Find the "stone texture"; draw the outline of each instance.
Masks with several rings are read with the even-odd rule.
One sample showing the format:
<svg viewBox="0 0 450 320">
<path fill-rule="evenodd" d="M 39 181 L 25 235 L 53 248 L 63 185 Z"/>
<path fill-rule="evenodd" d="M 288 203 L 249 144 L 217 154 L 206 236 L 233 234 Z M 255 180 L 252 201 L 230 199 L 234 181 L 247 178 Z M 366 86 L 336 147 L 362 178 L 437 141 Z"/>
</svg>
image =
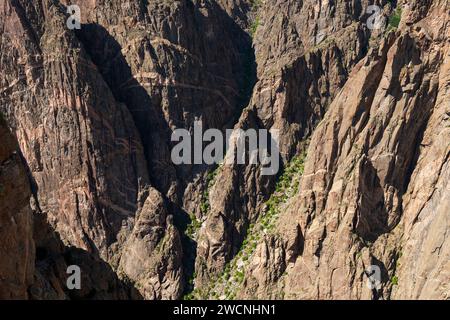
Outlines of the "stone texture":
<svg viewBox="0 0 450 320">
<path fill-rule="evenodd" d="M 251 101 L 241 116 L 236 128 L 261 128 L 278 130 L 281 156 L 285 163 L 304 148 L 304 142 L 323 115 L 339 89 L 343 86 L 353 66 L 364 56 L 368 49 L 370 34 L 362 23 L 364 15 L 363 4 L 350 4 L 343 2 L 324 2 L 321 6 L 314 1 L 295 2 L 277 1 L 263 1 L 257 10 L 258 24 L 253 40 L 257 67 L 257 82 L 254 87 Z M 224 168 L 216 180 L 217 189 L 213 187 L 210 193 L 211 210 L 199 242 L 197 267 L 198 283 L 209 283 L 210 276 L 222 271 L 224 266 L 238 251 L 250 223 L 254 223 L 262 211 L 264 202 L 273 191 L 275 177 L 260 177 L 259 168 L 254 166 L 235 166 L 235 168 Z M 210 231 L 217 228 L 217 232 Z"/>
<path fill-rule="evenodd" d="M 31 284 L 33 279 L 35 250 L 32 235 L 33 229 L 32 214 L 29 202 L 31 193 L 25 167 L 22 161 L 17 143 L 8 128 L 0 112 L 0 230 L 0 254 L 1 258 L 0 269 L 0 299 L 25 299 L 28 297 L 27 288 Z"/>
<path fill-rule="evenodd" d="M 291 236 L 283 230 L 290 226 L 279 226 L 281 240 L 274 241 L 267 238 L 261 246 L 269 246 L 269 254 L 258 251 L 247 274 L 247 289 L 241 290 L 241 297 L 274 297 L 281 295 L 289 299 L 382 299 L 394 298 L 447 299 L 449 294 L 448 281 L 450 272 L 447 239 L 449 198 L 445 194 L 448 189 L 448 158 L 449 152 L 448 111 L 449 105 L 448 16 L 445 1 L 436 1 L 421 12 L 419 19 L 415 12 L 420 2 L 404 7 L 400 29 L 387 35 L 378 49 L 370 50 L 366 58 L 355 66 L 348 80 L 329 107 L 324 119 L 313 132 L 299 194 L 291 200 L 290 207 L 280 218 L 280 222 L 297 221 L 305 241 L 301 253 L 293 257 L 286 255 L 285 268 L 282 263 L 276 263 L 277 251 L 286 252 Z M 380 266 L 382 273 L 382 289 L 369 291 L 364 269 L 373 264 Z M 261 267 L 273 263 L 286 274 L 267 281 L 269 275 L 277 274 L 272 267 L 267 269 Z M 280 286 L 279 281 L 285 285 L 280 289 L 268 290 Z M 259 286 L 255 292 L 255 281 Z"/>
<path fill-rule="evenodd" d="M 145 201 L 137 214 L 136 222 L 132 232 L 125 242 L 120 263 L 119 272 L 123 272 L 128 278 L 132 279 L 138 289 L 146 299 L 175 299 L 179 297 L 183 290 L 182 283 L 182 273 L 173 271 L 182 269 L 182 260 L 181 242 L 179 234 L 173 224 L 173 217 L 168 214 L 165 202 L 161 194 L 154 187 L 144 191 L 144 197 Z"/>
<path fill-rule="evenodd" d="M 449 128 L 449 1 L 366 1 L 202 0 L 148 1 L 80 0 L 82 29 L 70 31 L 66 25 L 68 0 L 0 0 L 0 111 L 5 120 L 0 125 L 0 253 L 11 258 L 0 262 L 0 298 L 65 299 L 176 299 L 193 289 L 205 298 L 227 297 L 226 293 L 209 290 L 228 263 L 237 259 L 250 230 L 264 218 L 271 195 L 280 196 L 275 185 L 280 176 L 261 176 L 259 165 L 208 166 L 204 165 L 173 165 L 170 156 L 172 131 L 177 128 L 192 130 L 195 119 L 201 120 L 204 128 L 278 129 L 281 159 L 284 167 L 306 150 L 305 172 L 297 173 L 298 189 L 277 208 L 280 214 L 272 231 L 259 234 L 257 246 L 245 265 L 241 283 L 232 278 L 223 288 L 237 290 L 231 297 L 286 299 L 448 299 L 450 274 L 448 234 Z M 66 269 L 69 264 L 79 264 L 83 271 L 83 290 L 72 292 L 65 287 Z M 366 6 L 375 3 L 383 7 L 385 25 L 379 30 L 368 30 Z M 374 263 L 382 269 L 382 287 L 378 290 L 368 290 L 365 269 Z M 394 5 L 402 9 L 399 27 L 387 27 L 387 22 L 395 13 Z M 195 222 L 202 227 L 189 233 Z"/>
</svg>

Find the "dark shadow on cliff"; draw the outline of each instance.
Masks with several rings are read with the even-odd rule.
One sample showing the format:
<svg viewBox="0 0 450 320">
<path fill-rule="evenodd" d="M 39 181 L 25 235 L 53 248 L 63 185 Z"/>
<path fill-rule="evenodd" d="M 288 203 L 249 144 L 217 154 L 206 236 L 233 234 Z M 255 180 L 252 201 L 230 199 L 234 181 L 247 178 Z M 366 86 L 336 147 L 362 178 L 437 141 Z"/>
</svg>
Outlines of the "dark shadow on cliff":
<svg viewBox="0 0 450 320">
<path fill-rule="evenodd" d="M 144 153 L 147 163 L 150 180 L 155 187 L 165 196 L 173 182 L 177 180 L 176 170 L 170 160 L 169 144 L 171 131 L 167 124 L 161 111 L 154 106 L 160 106 L 162 97 L 158 96 L 151 96 L 143 86 L 137 81 L 132 72 L 130 66 L 121 52 L 122 48 L 118 42 L 108 32 L 103 26 L 96 24 L 86 24 L 76 33 L 78 37 L 111 90 L 116 100 L 126 105 L 132 116 L 144 148 Z M 194 265 L 196 254 L 196 242 L 186 236 L 186 229 L 191 221 L 189 215 L 177 204 L 166 198 L 167 202 L 170 206 L 170 211 L 173 215 L 175 227 L 179 230 L 183 248 L 183 267 L 186 281 L 185 288 L 189 287 L 188 283 L 194 272 Z M 151 47 L 149 53 L 156 58 L 156 54 Z"/>
<path fill-rule="evenodd" d="M 164 161 L 170 158 L 170 151 L 166 140 L 161 139 L 161 137 L 170 137 L 170 129 L 165 121 L 162 112 L 155 107 L 161 103 L 161 97 L 151 96 L 134 76 L 128 63 L 122 53 L 122 48 L 116 40 L 103 26 L 93 23 L 82 25 L 81 29 L 76 31 L 76 35 L 83 45 L 93 62 L 98 68 L 103 78 L 109 87 L 116 101 L 124 103 L 132 116 L 142 142 L 150 179 L 157 189 L 166 194 L 172 181 L 176 180 L 176 173 L 171 164 Z M 150 50 L 151 55 L 156 54 Z"/>
<path fill-rule="evenodd" d="M 42 212 L 38 200 L 38 186 L 23 155 L 19 149 L 20 156 L 28 177 L 31 193 L 31 201 L 33 212 L 33 238 L 35 246 L 35 268 L 33 284 L 27 289 L 31 300 L 60 300 L 64 299 L 77 300 L 142 300 L 143 298 L 138 291 L 132 284 L 120 279 L 110 265 L 100 258 L 92 242 L 92 252 L 64 244 L 59 235 L 49 223 L 46 214 Z M 80 267 L 81 275 L 81 288 L 70 290 L 67 286 L 68 275 L 67 268 L 71 265 L 76 265 Z"/>
<path fill-rule="evenodd" d="M 193 280 L 195 277 L 195 261 L 197 254 L 197 241 L 192 238 L 187 234 L 187 230 L 189 226 L 192 222 L 191 218 L 187 212 L 173 202 L 169 202 L 169 210 L 173 213 L 174 219 L 174 223 L 175 227 L 179 230 L 180 234 L 183 252 L 182 262 L 183 266 L 184 280 L 184 286 L 183 295 L 190 293 L 194 289 L 193 284 Z"/>
<path fill-rule="evenodd" d="M 380 270 L 380 279 L 377 279 L 384 285 L 390 281 L 388 271 L 385 265 L 379 260 L 373 256 L 371 256 L 371 265 L 379 266 Z M 372 289 L 372 300 L 382 300 L 386 298 L 387 297 L 383 297 L 383 292 L 382 288 L 376 288 L 376 287 Z M 374 273 L 370 274 L 366 273 L 367 277 L 370 277 Z"/>
<path fill-rule="evenodd" d="M 48 222 L 45 214 L 36 212 L 34 215 L 34 239 L 36 247 L 35 279 L 34 283 L 29 289 L 30 299 L 59 299 L 82 300 L 129 300 L 127 299 L 139 300 L 143 299 L 137 290 L 131 283 L 127 283 L 119 278 L 110 265 L 97 256 L 82 249 L 65 245 L 61 240 L 58 233 L 52 227 Z M 71 265 L 75 265 L 79 267 L 81 272 L 81 289 L 68 289 L 66 282 L 68 278 L 71 274 L 67 274 L 67 267 Z"/>
<path fill-rule="evenodd" d="M 196 5 L 189 2 L 186 6 L 187 24 L 192 30 L 184 31 L 192 33 L 193 38 L 190 42 L 184 43 L 187 36 L 182 34 L 180 39 L 171 39 L 172 34 L 163 35 L 167 41 L 160 45 L 151 43 L 152 36 L 142 37 L 135 63 L 153 63 L 152 67 L 140 67 L 145 71 L 152 70 L 152 74 L 159 75 L 154 79 L 147 75 L 135 75 L 130 64 L 122 53 L 124 48 L 102 25 L 95 23 L 83 24 L 80 30 L 76 30 L 76 35 L 110 88 L 116 100 L 125 104 L 133 118 L 141 139 L 151 182 L 161 193 L 166 194 L 175 183 L 177 196 L 181 199 L 188 182 L 208 170 L 208 165 L 194 165 L 186 164 L 174 166 L 171 160 L 170 152 L 175 143 L 170 142 L 172 131 L 168 124 L 167 117 L 177 128 L 189 128 L 197 116 L 202 118 L 204 129 L 213 128 L 223 129 L 232 128 L 239 118 L 242 111 L 249 103 L 256 80 L 256 63 L 251 37 L 236 24 L 217 3 L 208 3 L 212 16 L 205 16 Z M 193 54 L 188 54 L 182 59 L 179 52 L 172 47 L 185 45 L 187 51 L 194 50 L 202 52 L 198 62 L 191 61 Z M 170 63 L 156 51 L 161 50 L 161 45 L 171 57 Z M 215 27 L 213 35 L 206 36 L 203 28 L 211 25 Z M 231 43 L 230 54 L 224 47 L 224 43 Z M 222 51 L 225 58 L 223 62 L 216 55 Z M 212 53 L 204 49 L 210 46 Z M 225 108 L 228 102 L 233 106 Z M 220 67 L 220 63 L 224 63 L 224 68 Z M 213 25 L 219 23 L 220 27 Z M 228 37 L 227 42 L 223 39 Z"/>
<path fill-rule="evenodd" d="M 185 288 L 190 288 L 189 281 L 193 277 L 196 254 L 196 242 L 186 236 L 186 229 L 190 222 L 189 214 L 182 209 L 181 201 L 187 184 L 197 176 L 203 174 L 209 169 L 207 165 L 186 165 L 174 166 L 170 159 L 170 151 L 173 145 L 170 141 L 171 130 L 165 117 L 169 117 L 178 128 L 190 125 L 192 115 L 199 113 L 206 121 L 205 130 L 209 127 L 216 127 L 220 129 L 232 128 L 238 120 L 242 111 L 249 103 L 256 80 L 256 63 L 251 37 L 216 3 L 209 3 L 213 17 L 203 15 L 197 6 L 189 2 L 186 8 L 195 37 L 192 41 L 192 46 L 198 45 L 207 47 L 211 45 L 217 54 L 224 45 L 225 32 L 238 55 L 224 53 L 227 59 L 237 60 L 230 64 L 231 75 L 218 67 L 216 62 L 207 51 L 199 59 L 203 62 L 197 65 L 174 66 L 180 69 L 176 75 L 167 74 L 167 70 L 159 64 L 158 48 L 152 45 L 147 37 L 142 39 L 140 55 L 148 54 L 154 65 L 154 71 L 164 79 L 176 78 L 189 79 L 188 86 L 177 88 L 158 83 L 153 83 L 145 77 L 139 81 L 132 72 L 132 68 L 122 53 L 123 48 L 115 38 L 102 26 L 95 23 L 83 24 L 80 30 L 76 30 L 76 35 L 105 80 L 116 100 L 125 104 L 132 116 L 142 142 L 151 183 L 165 196 L 175 184 L 176 192 L 176 199 L 171 199 L 171 209 L 176 226 L 182 235 L 184 272 L 187 283 Z M 219 125 L 217 121 L 225 110 L 208 102 L 215 101 L 217 93 L 232 102 L 233 112 Z M 203 26 L 212 25 L 216 31 L 210 40 L 211 35 L 205 36 Z M 206 86 L 205 97 L 195 92 L 190 86 Z M 189 113 L 187 120 L 180 116 L 180 109 Z M 235 93 L 229 89 L 230 83 L 235 87 Z M 169 105 L 164 112 L 164 98 Z M 199 107 L 194 103 L 201 103 Z M 220 26 L 213 25 L 218 22 Z M 191 78 L 189 72 L 194 74 Z"/>
<path fill-rule="evenodd" d="M 366 241 L 373 242 L 382 234 L 389 232 L 388 220 L 389 214 L 385 204 L 384 191 L 381 185 L 377 172 L 372 163 L 368 158 L 364 157 L 358 165 L 360 174 L 359 179 L 359 187 L 361 194 L 357 211 L 354 216 L 353 227 L 355 231 L 360 237 Z"/>
</svg>

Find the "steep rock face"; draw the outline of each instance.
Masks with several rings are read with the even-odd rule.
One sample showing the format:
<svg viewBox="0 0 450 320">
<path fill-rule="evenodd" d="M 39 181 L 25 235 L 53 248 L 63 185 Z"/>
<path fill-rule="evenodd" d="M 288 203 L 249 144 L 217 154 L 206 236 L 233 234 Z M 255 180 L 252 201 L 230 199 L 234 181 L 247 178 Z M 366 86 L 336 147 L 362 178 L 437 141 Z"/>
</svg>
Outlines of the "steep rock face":
<svg viewBox="0 0 450 320">
<path fill-rule="evenodd" d="M 118 100 L 126 104 L 132 114 L 141 137 L 148 165 L 150 178 L 155 187 L 170 199 L 170 207 L 180 216 L 194 215 L 201 219 L 203 213 L 199 209 L 204 181 L 200 175 L 207 167 L 186 165 L 174 167 L 170 158 L 170 132 L 177 128 L 192 129 L 194 120 L 200 120 L 205 128 L 230 128 L 247 102 L 254 76 L 253 53 L 250 47 L 250 38 L 242 29 L 245 24 L 246 6 L 237 6 L 234 2 L 196 1 L 177 1 L 165 3 L 150 1 L 144 6 L 137 6 L 134 2 L 118 3 L 97 1 L 93 10 L 89 5 L 81 8 L 85 12 L 96 12 L 95 16 L 88 15 L 84 20 L 85 24 L 78 35 Z"/>
<path fill-rule="evenodd" d="M 29 202 L 29 198 L 31 193 L 25 167 L 20 156 L 20 153 L 17 142 L 13 137 L 0 113 L 0 234 L 0 254 L 1 258 L 0 269 L 0 299 L 25 299 L 29 296 L 27 290 L 33 279 L 35 250 L 34 249 L 32 211 Z"/>
<path fill-rule="evenodd" d="M 141 210 L 138 198 L 148 188 L 162 193 L 161 210 L 171 210 L 167 215 L 187 216 L 185 210 L 201 215 L 199 208 L 200 196 L 192 195 L 191 189 L 201 195 L 202 174 L 207 167 L 187 165 L 175 168 L 170 161 L 170 133 L 175 128 L 191 128 L 195 119 L 201 120 L 205 128 L 212 127 L 223 128 L 231 126 L 248 100 L 254 76 L 254 69 L 250 38 L 242 29 L 247 24 L 245 14 L 249 9 L 248 3 L 232 1 L 178 1 L 170 2 L 148 1 L 80 1 L 82 30 L 67 30 L 64 1 L 38 1 L 2 1 L 2 69 L 6 75 L 2 80 L 2 110 L 16 133 L 35 184 L 38 207 L 60 235 L 65 244 L 85 249 L 102 258 L 116 268 L 129 265 L 127 258 L 121 261 L 122 249 L 137 245 L 125 240 L 140 226 L 136 213 Z M 151 275 L 145 284 L 134 268 L 121 268 L 123 278 L 141 283 L 146 297 L 180 297 L 183 279 L 180 261 L 182 251 L 177 228 L 166 230 L 166 220 L 162 218 L 160 227 L 168 234 L 156 237 L 155 241 L 168 240 L 170 258 L 158 255 L 149 259 L 165 268 L 169 260 L 175 269 L 167 269 L 173 283 L 159 279 L 171 288 L 170 293 L 148 292 L 148 287 L 154 285 Z M 145 260 L 156 242 L 139 252 Z M 140 215 L 149 220 L 157 212 L 149 211 Z M 153 229 L 138 231 L 142 237 Z M 167 290 L 157 285 L 159 291 Z"/>
<path fill-rule="evenodd" d="M 254 42 L 258 81 L 255 85 L 250 103 L 241 116 L 236 128 L 249 129 L 247 128 L 278 130 L 278 142 L 282 159 L 285 164 L 296 154 L 305 148 L 305 140 L 311 133 L 338 91 L 344 84 L 352 68 L 366 54 L 371 34 L 363 25 L 367 3 L 327 2 L 319 4 L 315 1 L 294 2 L 278 1 L 262 1 L 259 7 L 254 8 L 255 22 Z M 264 202 L 273 191 L 276 176 L 260 176 L 260 166 L 234 166 L 221 168 L 209 193 L 211 208 L 204 227 L 200 233 L 196 266 L 197 284 L 201 287 L 208 284 L 210 279 L 222 271 L 226 263 L 238 252 L 248 227 L 264 210 Z"/>
<path fill-rule="evenodd" d="M 132 119 L 125 106 L 115 101 L 108 87 L 73 34 L 66 29 L 62 8 L 51 1 L 35 2 L 2 1 L 3 28 L 2 55 L 2 110 L 16 132 L 20 146 L 36 184 L 39 206 L 67 243 L 93 251 L 100 251 L 104 257 L 108 257 L 107 248 L 115 240 L 123 222 L 128 223 L 135 213 L 138 188 L 138 176 L 144 185 L 148 179 L 139 137 L 136 134 Z"/>
<path fill-rule="evenodd" d="M 0 109 L 21 147 L 14 146 L 4 123 L 0 130 L 7 137 L 0 150 L 7 160 L 0 173 L 8 192 L 0 200 L 0 251 L 12 256 L 9 264 L 0 263 L 1 296 L 38 299 L 176 299 L 193 289 L 193 298 L 304 298 L 309 299 L 376 298 L 448 298 L 449 260 L 448 228 L 449 80 L 449 9 L 446 1 L 359 1 L 205 0 L 145 1 L 81 0 L 81 30 L 67 29 L 66 0 L 0 0 Z M 204 128 L 277 129 L 282 167 L 278 175 L 261 176 L 261 165 L 173 165 L 170 154 L 172 130 L 180 127 L 192 131 L 195 119 L 201 121 Z M 380 30 L 368 30 L 366 7 L 374 2 L 382 7 L 386 22 Z M 67 265 L 78 264 L 82 270 L 82 291 L 70 291 L 65 284 Z M 376 265 L 382 272 L 381 287 L 372 291 L 367 286 L 367 266 Z M 398 12 L 393 7 L 403 8 L 399 28 L 391 25 Z M 20 272 L 13 272 L 13 264 L 21 261 Z M 20 165 L 19 149 L 28 167 Z M 24 190 L 17 198 L 11 190 Z"/>
<path fill-rule="evenodd" d="M 131 278 L 145 299 L 177 299 L 183 291 L 181 274 L 172 271 L 181 269 L 182 255 L 180 237 L 173 223 L 173 217 L 168 215 L 165 201 L 161 194 L 153 188 L 144 191 L 143 198 L 145 201 L 142 206 L 138 211 L 135 225 L 131 234 L 125 242 L 120 262 L 119 273 L 122 272 L 129 278 Z"/>
<path fill-rule="evenodd" d="M 393 299 L 448 299 L 450 295 L 449 281 L 450 273 L 450 247 L 448 242 L 449 216 L 449 209 L 450 203 L 448 194 L 450 177 L 449 168 L 450 105 L 449 101 L 450 79 L 450 50 L 448 41 L 450 33 L 450 28 L 448 12 L 449 5 L 443 1 L 432 4 L 428 14 L 424 19 L 419 21 L 413 9 L 405 23 L 412 22 L 417 22 L 416 30 L 420 39 L 428 39 L 427 48 L 432 48 L 423 59 L 426 67 L 424 70 L 432 80 L 435 91 L 434 105 L 426 124 L 426 128 L 419 148 L 420 152 L 415 167 L 412 171 L 407 190 L 404 196 L 403 205 L 403 215 L 401 223 L 403 228 L 402 253 L 398 260 L 399 265 L 396 271 L 398 278 L 398 286 L 394 286 L 392 293 Z"/>
<path fill-rule="evenodd" d="M 142 298 L 135 290 L 120 281 L 109 265 L 84 250 L 72 247 L 66 247 L 48 223 L 46 217 L 40 212 L 32 195 L 28 171 L 21 156 L 18 144 L 6 125 L 5 121 L 1 117 L 0 122 L 0 238 L 0 251 L 2 258 L 0 266 L 0 299 L 117 299 Z M 67 275 L 66 271 L 68 266 L 74 264 L 80 266 L 82 271 L 81 290 L 68 290 L 66 283 Z"/>
<path fill-rule="evenodd" d="M 436 1 L 425 7 L 419 2 L 404 6 L 400 30 L 389 34 L 378 49 L 371 50 L 366 58 L 357 64 L 344 87 L 335 98 L 323 120 L 315 130 L 309 148 L 299 194 L 290 201 L 288 211 L 280 216 L 279 235 L 265 237 L 257 250 L 244 281 L 247 288 L 241 291 L 241 297 L 272 297 L 283 296 L 290 299 L 395 298 L 435 298 L 444 299 L 448 297 L 449 257 L 447 241 L 448 219 L 448 167 L 449 146 L 448 139 L 448 90 L 449 86 L 448 53 L 449 19 L 446 1 Z M 365 270 L 371 265 L 379 265 L 382 274 L 380 290 L 369 290 Z M 301 250 L 294 256 L 285 253 L 296 237 L 302 237 Z M 272 264 L 285 267 L 274 280 L 272 267 L 266 270 L 261 266 Z M 285 231 L 293 228 L 288 221 L 297 221 L 299 233 Z M 284 264 L 276 263 L 278 250 L 286 257 Z"/>
<path fill-rule="evenodd" d="M 247 103 L 255 76 L 253 53 L 250 46 L 250 38 L 242 29 L 246 24 L 245 12 L 249 9 L 248 5 L 239 5 L 234 2 L 194 1 L 180 1 L 168 2 L 150 1 L 144 6 L 139 6 L 134 2 L 119 3 L 108 1 L 97 1 L 93 7 L 91 2 L 83 3 L 82 11 L 87 13 L 83 18 L 83 27 L 77 34 L 118 100 L 126 104 L 133 117 L 143 142 L 144 151 L 148 164 L 150 179 L 155 187 L 170 199 L 169 206 L 180 216 L 195 215 L 201 220 L 203 213 L 199 210 L 204 182 L 202 175 L 208 167 L 186 165 L 174 167 L 170 158 L 170 134 L 173 129 L 180 128 L 192 129 L 194 120 L 201 120 L 204 128 L 231 128 L 242 110 Z"/>
<path fill-rule="evenodd" d="M 169 140 L 173 129 L 180 128 L 192 129 L 194 120 L 200 120 L 205 129 L 231 127 L 238 116 L 249 94 L 245 89 L 252 80 L 252 55 L 249 36 L 226 14 L 218 2 L 212 1 L 174 1 L 168 2 L 148 1 L 143 5 L 135 2 L 95 1 L 95 6 L 91 8 L 89 2 L 81 7 L 84 25 L 77 34 L 83 43 L 118 100 L 126 104 L 134 119 L 142 139 L 151 179 L 155 186 L 176 204 L 183 205 L 184 190 L 194 177 L 205 170 L 204 166 L 180 166 L 175 168 L 171 161 L 170 150 L 173 145 Z M 232 11 L 232 2 L 226 6 Z"/>
</svg>

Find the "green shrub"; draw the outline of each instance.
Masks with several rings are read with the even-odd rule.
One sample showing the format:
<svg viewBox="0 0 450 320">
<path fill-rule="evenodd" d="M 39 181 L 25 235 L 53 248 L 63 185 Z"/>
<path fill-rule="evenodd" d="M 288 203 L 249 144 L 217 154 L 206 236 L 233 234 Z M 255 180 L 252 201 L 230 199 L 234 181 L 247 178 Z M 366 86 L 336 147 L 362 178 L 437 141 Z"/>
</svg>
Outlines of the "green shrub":
<svg viewBox="0 0 450 320">
<path fill-rule="evenodd" d="M 253 37 L 256 33 L 258 26 L 259 28 L 260 21 L 259 17 L 256 17 L 256 18 L 250 27 L 250 35 Z"/>
<path fill-rule="evenodd" d="M 388 24 L 388 29 L 394 29 L 398 28 L 401 18 L 402 11 L 400 7 L 399 7 L 397 8 L 396 8 L 391 16 L 390 16 Z"/>
<path fill-rule="evenodd" d="M 220 167 L 218 165 L 218 167 L 208 173 L 206 177 L 206 188 L 202 195 L 202 199 L 200 205 L 200 211 L 205 215 L 207 214 L 210 209 L 209 198 L 209 191 L 213 186 L 215 182 Z"/>
<path fill-rule="evenodd" d="M 191 221 L 187 226 L 186 230 L 186 234 L 189 238 L 194 239 L 194 236 L 201 227 L 202 223 L 198 220 L 194 214 L 189 214 Z"/>
</svg>

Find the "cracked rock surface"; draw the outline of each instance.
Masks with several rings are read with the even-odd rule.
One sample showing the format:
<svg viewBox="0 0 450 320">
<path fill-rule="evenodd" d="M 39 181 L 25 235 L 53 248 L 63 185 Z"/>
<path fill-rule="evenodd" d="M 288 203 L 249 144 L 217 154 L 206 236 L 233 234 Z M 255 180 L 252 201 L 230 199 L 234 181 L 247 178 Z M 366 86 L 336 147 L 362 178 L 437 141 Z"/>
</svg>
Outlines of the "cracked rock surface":
<svg viewBox="0 0 450 320">
<path fill-rule="evenodd" d="M 447 0 L 380 1 L 200 0 L 79 0 L 81 30 L 67 28 L 67 7 L 73 0 L 0 0 L 0 257 L 0 299 L 178 299 L 183 298 L 234 299 L 448 299 L 450 295 L 449 195 L 450 167 L 450 8 Z M 261 165 L 176 165 L 171 161 L 172 131 L 181 127 L 192 132 L 196 120 L 205 128 L 278 130 L 281 167 L 278 175 L 261 176 Z M 76 264 L 82 269 L 82 290 L 67 290 L 67 266 Z M 382 23 L 379 29 L 368 29 L 366 7 L 375 4 L 381 8 Z M 380 288 L 368 289 L 367 267 L 375 265 L 381 270 Z"/>
</svg>

